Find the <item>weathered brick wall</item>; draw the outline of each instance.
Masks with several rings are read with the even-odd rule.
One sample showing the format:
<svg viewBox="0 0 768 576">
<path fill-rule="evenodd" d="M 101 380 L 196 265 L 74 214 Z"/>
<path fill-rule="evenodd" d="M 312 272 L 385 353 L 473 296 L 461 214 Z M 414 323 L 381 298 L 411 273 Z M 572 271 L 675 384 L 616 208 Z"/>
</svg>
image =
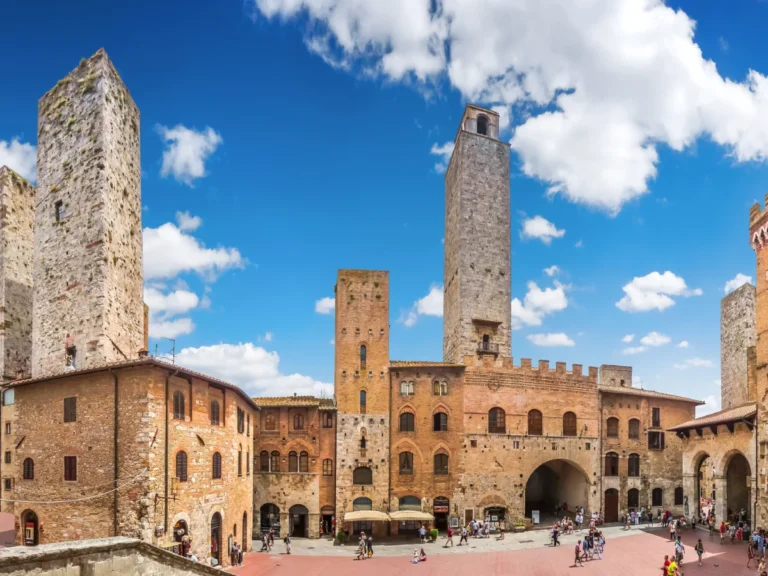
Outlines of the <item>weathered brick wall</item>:
<svg viewBox="0 0 768 576">
<path fill-rule="evenodd" d="M 628 366 L 605 365 L 601 365 L 599 369 L 599 382 L 601 386 L 632 387 L 632 367 Z"/>
<path fill-rule="evenodd" d="M 683 443 L 674 433 L 665 432 L 665 450 L 652 450 L 648 448 L 648 430 L 661 431 L 693 419 L 695 415 L 695 405 L 690 403 L 638 396 L 629 393 L 623 394 L 618 390 L 614 392 L 601 392 L 603 421 L 602 428 L 602 470 L 604 474 L 604 458 L 609 451 L 619 455 L 619 475 L 614 477 L 604 475 L 602 479 L 603 504 L 605 491 L 609 489 L 617 489 L 619 493 L 619 516 L 629 514 L 628 490 L 639 489 L 639 507 L 656 511 L 660 507 L 652 507 L 652 489 L 659 488 L 663 490 L 662 510 L 670 510 L 677 514 L 683 514 L 683 505 L 674 505 L 674 488 L 684 487 L 681 463 L 683 459 Z M 628 463 L 630 454 L 637 454 L 640 458 L 640 477 L 628 477 Z M 607 433 L 607 420 L 614 417 L 619 421 L 618 438 L 610 438 Z M 629 422 L 633 419 L 639 420 L 639 439 L 629 439 Z M 660 409 L 660 427 L 652 428 L 652 410 L 655 406 Z"/>
<path fill-rule="evenodd" d="M 33 332 L 33 377 L 64 371 L 66 347 L 76 346 L 78 368 L 89 367 L 105 362 L 136 358 L 143 344 L 143 327 L 139 132 L 139 112 L 104 51 L 100 51 L 77 68 L 40 99 L 38 127 L 38 184 L 35 214 L 35 242 Z"/>
<path fill-rule="evenodd" d="M 474 355 L 484 334 L 489 334 L 491 343 L 498 344 L 501 356 L 511 355 L 511 270 L 509 145 L 495 138 L 468 131 L 463 126 L 456 137 L 454 151 L 445 177 L 446 187 L 445 253 L 444 270 L 444 359 L 449 362 L 461 363 L 465 355 Z M 476 116 L 478 110 L 469 106 L 464 115 Z M 490 119 L 498 117 L 493 112 L 483 111 Z M 486 321 L 482 325 L 472 320 Z"/>
<path fill-rule="evenodd" d="M 399 499 L 405 496 L 414 496 L 423 501 L 422 510 L 431 513 L 435 497 L 452 498 L 462 471 L 463 421 L 463 367 L 409 366 L 391 368 L 392 403 L 390 472 L 391 476 L 390 509 L 396 512 L 399 508 Z M 399 460 L 401 451 L 413 453 L 413 474 L 401 474 Z M 448 454 L 448 474 L 434 474 L 434 456 L 438 453 Z M 433 431 L 434 415 L 437 411 L 448 415 L 447 431 Z M 400 430 L 400 415 L 407 412 L 414 415 L 414 432 Z M 448 395 L 434 395 L 434 385 L 435 381 L 448 383 Z M 413 382 L 414 395 L 401 395 L 401 382 Z"/>
<path fill-rule="evenodd" d="M 29 377 L 31 370 L 32 334 L 32 278 L 34 234 L 33 230 L 34 214 L 34 186 L 7 167 L 0 165 L 0 381 L 17 379 L 20 372 Z"/>
<path fill-rule="evenodd" d="M 744 284 L 721 300 L 720 313 L 721 357 L 721 401 L 723 409 L 742 404 L 749 401 L 754 401 L 755 397 L 750 397 L 747 355 L 748 349 L 756 344 L 755 287 L 750 284 Z"/>
</svg>

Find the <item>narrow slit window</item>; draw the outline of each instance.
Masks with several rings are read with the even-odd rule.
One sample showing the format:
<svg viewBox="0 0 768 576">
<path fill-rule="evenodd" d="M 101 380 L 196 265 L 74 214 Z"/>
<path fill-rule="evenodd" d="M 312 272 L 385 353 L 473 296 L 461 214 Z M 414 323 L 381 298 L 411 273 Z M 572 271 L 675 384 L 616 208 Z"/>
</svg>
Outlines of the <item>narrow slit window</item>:
<svg viewBox="0 0 768 576">
<path fill-rule="evenodd" d="M 55 202 L 55 220 L 57 223 L 62 221 L 64 217 L 64 208 L 62 199 Z"/>
</svg>

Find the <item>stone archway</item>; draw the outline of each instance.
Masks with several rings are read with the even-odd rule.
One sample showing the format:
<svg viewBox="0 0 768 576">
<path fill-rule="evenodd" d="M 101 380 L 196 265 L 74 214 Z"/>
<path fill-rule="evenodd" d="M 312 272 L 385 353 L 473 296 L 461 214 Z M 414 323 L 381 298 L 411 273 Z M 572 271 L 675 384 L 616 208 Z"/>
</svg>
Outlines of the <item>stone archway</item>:
<svg viewBox="0 0 768 576">
<path fill-rule="evenodd" d="M 749 519 L 751 507 L 751 469 L 747 459 L 742 453 L 738 452 L 730 456 L 724 468 L 725 488 L 725 503 L 726 517 L 728 521 L 736 521 L 740 519 Z"/>
<path fill-rule="evenodd" d="M 525 492 L 525 517 L 531 517 L 534 510 L 539 510 L 540 524 L 550 523 L 555 517 L 555 512 L 558 507 L 567 504 L 569 513 L 580 507 L 584 507 L 585 511 L 589 511 L 589 502 L 590 482 L 588 477 L 581 467 L 571 461 L 562 459 L 555 459 L 542 464 L 532 472 L 527 481 Z"/>
<path fill-rule="evenodd" d="M 697 511 L 700 517 L 708 517 L 708 515 L 715 512 L 715 497 L 716 493 L 715 484 L 715 463 L 713 458 L 707 453 L 701 453 L 694 458 L 693 475 L 694 487 L 692 496 L 694 501 L 689 503 L 692 509 Z"/>
</svg>

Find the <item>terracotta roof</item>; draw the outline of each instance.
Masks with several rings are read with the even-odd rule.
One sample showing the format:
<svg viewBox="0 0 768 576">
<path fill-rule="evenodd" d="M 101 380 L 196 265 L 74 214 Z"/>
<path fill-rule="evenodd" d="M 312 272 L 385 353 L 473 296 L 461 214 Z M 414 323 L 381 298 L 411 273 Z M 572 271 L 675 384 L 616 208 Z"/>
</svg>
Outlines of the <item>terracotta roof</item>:
<svg viewBox="0 0 768 576">
<path fill-rule="evenodd" d="M 103 364 L 89 368 L 49 374 L 38 377 L 13 381 L 0 385 L 3 388 L 12 388 L 58 379 L 110 370 L 109 369 L 143 366 L 155 367 L 176 372 L 183 376 L 198 378 L 234 391 L 244 399 L 254 408 L 259 409 L 258 405 L 238 386 L 210 376 L 177 365 L 162 361 L 152 357 L 148 357 Z"/>
<path fill-rule="evenodd" d="M 703 401 L 680 396 L 663 393 L 650 390 L 645 390 L 637 388 L 609 386 L 599 386 L 598 391 L 605 393 L 610 393 L 622 395 L 628 395 L 662 399 L 692 403 L 696 405 L 704 405 Z"/>
<path fill-rule="evenodd" d="M 466 367 L 462 364 L 448 363 L 444 362 L 426 361 L 422 361 L 408 360 L 404 361 L 396 360 L 391 360 L 389 364 L 390 368 L 409 367 L 422 367 L 420 366 L 429 367 Z"/>
<path fill-rule="evenodd" d="M 287 396 L 283 397 L 253 397 L 254 403 L 261 407 L 317 407 L 324 410 L 335 409 L 335 405 L 333 399 L 327 398 L 321 398 L 310 396 Z"/>
<path fill-rule="evenodd" d="M 748 418 L 756 414 L 756 403 L 751 402 L 738 406 L 734 407 L 711 414 L 683 423 L 669 429 L 669 431 L 673 431 L 723 424 Z"/>
</svg>

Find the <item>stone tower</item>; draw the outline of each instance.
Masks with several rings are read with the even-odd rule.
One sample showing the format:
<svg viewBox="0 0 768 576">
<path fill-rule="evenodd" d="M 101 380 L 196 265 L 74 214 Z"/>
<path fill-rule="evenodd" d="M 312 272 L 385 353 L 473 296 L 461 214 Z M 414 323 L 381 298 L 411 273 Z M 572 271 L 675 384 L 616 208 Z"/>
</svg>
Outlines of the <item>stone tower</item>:
<svg viewBox="0 0 768 576">
<path fill-rule="evenodd" d="M 83 59 L 78 67 L 40 99 L 38 113 L 38 176 L 35 215 L 35 244 L 32 372 L 35 377 L 117 361 L 136 358 L 143 345 L 144 328 L 139 131 L 139 112 L 128 91 L 104 51 L 100 50 L 88 60 Z"/>
<path fill-rule="evenodd" d="M 720 328 L 721 336 L 721 407 L 725 409 L 755 400 L 750 396 L 748 370 L 748 349 L 756 344 L 756 313 L 755 308 L 756 288 L 750 284 L 744 284 L 721 300 Z"/>
<path fill-rule="evenodd" d="M 632 366 L 605 365 L 601 365 L 599 369 L 599 382 L 600 386 L 610 386 L 632 388 Z"/>
<path fill-rule="evenodd" d="M 478 353 L 511 356 L 511 315 L 510 156 L 509 145 L 498 139 L 498 113 L 467 104 L 455 142 L 455 146 L 445 177 L 444 332 L 443 356 L 446 362 L 463 363 L 465 356 Z"/>
<path fill-rule="evenodd" d="M 32 336 L 32 300 L 34 230 L 33 232 L 35 187 L 9 168 L 2 166 L 0 170 L 0 382 L 31 376 Z"/>
<path fill-rule="evenodd" d="M 344 513 L 358 509 L 370 509 L 386 512 L 388 508 L 390 417 L 389 360 L 389 292 L 388 271 L 339 270 L 336 287 L 335 366 L 335 393 L 337 408 L 336 511 L 339 529 L 343 526 Z M 385 526 L 374 523 L 374 534 L 378 533 Z"/>
</svg>

